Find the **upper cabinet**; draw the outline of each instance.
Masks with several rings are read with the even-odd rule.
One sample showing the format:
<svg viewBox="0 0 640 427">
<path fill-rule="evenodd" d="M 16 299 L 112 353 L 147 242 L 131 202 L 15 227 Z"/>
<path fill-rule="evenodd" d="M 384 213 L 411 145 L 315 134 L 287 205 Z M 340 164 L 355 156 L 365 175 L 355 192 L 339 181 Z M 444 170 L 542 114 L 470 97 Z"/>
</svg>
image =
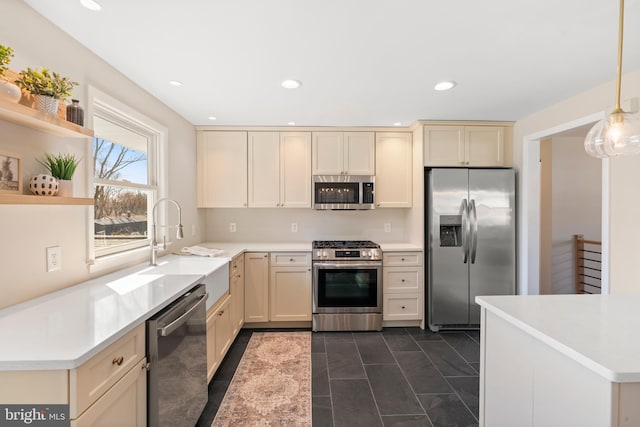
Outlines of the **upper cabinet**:
<svg viewBox="0 0 640 427">
<path fill-rule="evenodd" d="M 411 133 L 376 133 L 375 140 L 376 163 L 375 172 L 376 179 L 375 186 L 376 207 L 383 208 L 407 208 L 412 207 L 412 183 L 413 179 L 412 166 L 412 155 L 413 149 Z"/>
<path fill-rule="evenodd" d="M 477 167 L 506 167 L 511 165 L 512 128 L 508 126 L 499 126 L 488 124 L 458 125 L 425 125 L 424 130 L 424 166 L 454 166 Z"/>
<path fill-rule="evenodd" d="M 198 207 L 247 207 L 247 132 L 241 131 L 204 131 L 198 133 L 197 152 L 197 162 L 198 184 L 197 193 Z"/>
<path fill-rule="evenodd" d="M 248 207 L 282 207 L 305 208 L 311 207 L 311 132 L 248 132 Z"/>
<path fill-rule="evenodd" d="M 374 132 L 313 132 L 312 157 L 312 175 L 375 175 L 375 145 Z"/>
</svg>

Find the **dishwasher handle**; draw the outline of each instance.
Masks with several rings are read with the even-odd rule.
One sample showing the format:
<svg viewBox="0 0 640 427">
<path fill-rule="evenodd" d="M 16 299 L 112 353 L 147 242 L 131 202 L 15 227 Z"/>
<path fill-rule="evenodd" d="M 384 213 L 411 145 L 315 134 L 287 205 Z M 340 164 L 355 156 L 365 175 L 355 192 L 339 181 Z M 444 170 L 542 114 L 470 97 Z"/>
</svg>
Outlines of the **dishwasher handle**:
<svg viewBox="0 0 640 427">
<path fill-rule="evenodd" d="M 205 303 L 208 296 L 208 292 L 205 292 L 192 307 L 188 309 L 185 313 L 169 324 L 165 326 L 156 328 L 160 336 L 168 336 L 183 324 L 184 324 L 193 311 L 198 309 L 201 305 Z"/>
</svg>

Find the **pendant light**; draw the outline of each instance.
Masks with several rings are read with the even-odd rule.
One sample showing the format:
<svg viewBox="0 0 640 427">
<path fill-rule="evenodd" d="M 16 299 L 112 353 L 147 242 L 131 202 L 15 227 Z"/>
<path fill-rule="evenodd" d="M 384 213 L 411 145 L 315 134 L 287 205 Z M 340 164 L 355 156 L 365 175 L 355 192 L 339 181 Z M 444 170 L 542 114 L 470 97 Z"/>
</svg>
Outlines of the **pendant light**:
<svg viewBox="0 0 640 427">
<path fill-rule="evenodd" d="M 617 73 L 615 106 L 613 111 L 605 118 L 595 124 L 586 136 L 584 144 L 586 152 L 594 157 L 605 158 L 609 157 L 640 154 L 640 115 L 624 112 L 620 106 L 620 101 L 622 66 L 623 33 L 624 11 L 624 0 L 620 0 L 618 46 Z"/>
</svg>

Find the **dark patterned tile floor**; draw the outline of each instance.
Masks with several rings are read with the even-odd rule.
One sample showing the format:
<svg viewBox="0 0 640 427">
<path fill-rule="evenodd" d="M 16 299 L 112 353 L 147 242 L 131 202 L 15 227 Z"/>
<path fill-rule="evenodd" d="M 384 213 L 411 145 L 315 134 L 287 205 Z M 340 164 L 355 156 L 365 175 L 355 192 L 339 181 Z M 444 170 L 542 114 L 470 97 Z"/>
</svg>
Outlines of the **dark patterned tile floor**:
<svg viewBox="0 0 640 427">
<path fill-rule="evenodd" d="M 380 332 L 317 332 L 312 335 L 312 409 L 314 427 L 400 426 L 463 427 L 478 425 L 479 380 L 478 376 L 480 349 L 478 331 L 434 333 L 416 328 L 387 328 Z M 209 401 L 197 425 L 203 427 L 210 426 L 251 335 L 252 330 L 242 330 L 236 339 L 209 386 Z"/>
</svg>

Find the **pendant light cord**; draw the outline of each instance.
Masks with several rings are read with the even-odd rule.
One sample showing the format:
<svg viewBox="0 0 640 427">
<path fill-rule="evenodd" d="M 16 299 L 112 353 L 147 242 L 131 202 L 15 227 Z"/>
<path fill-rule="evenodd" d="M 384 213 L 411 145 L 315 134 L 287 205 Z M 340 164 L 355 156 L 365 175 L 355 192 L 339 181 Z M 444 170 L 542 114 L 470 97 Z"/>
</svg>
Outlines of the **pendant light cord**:
<svg viewBox="0 0 640 427">
<path fill-rule="evenodd" d="M 612 113 L 616 114 L 618 113 L 622 113 L 620 98 L 621 90 L 622 66 L 623 38 L 624 12 L 624 0 L 620 0 L 619 21 L 618 44 L 617 72 L 616 91 L 616 95 L 614 111 Z"/>
</svg>

